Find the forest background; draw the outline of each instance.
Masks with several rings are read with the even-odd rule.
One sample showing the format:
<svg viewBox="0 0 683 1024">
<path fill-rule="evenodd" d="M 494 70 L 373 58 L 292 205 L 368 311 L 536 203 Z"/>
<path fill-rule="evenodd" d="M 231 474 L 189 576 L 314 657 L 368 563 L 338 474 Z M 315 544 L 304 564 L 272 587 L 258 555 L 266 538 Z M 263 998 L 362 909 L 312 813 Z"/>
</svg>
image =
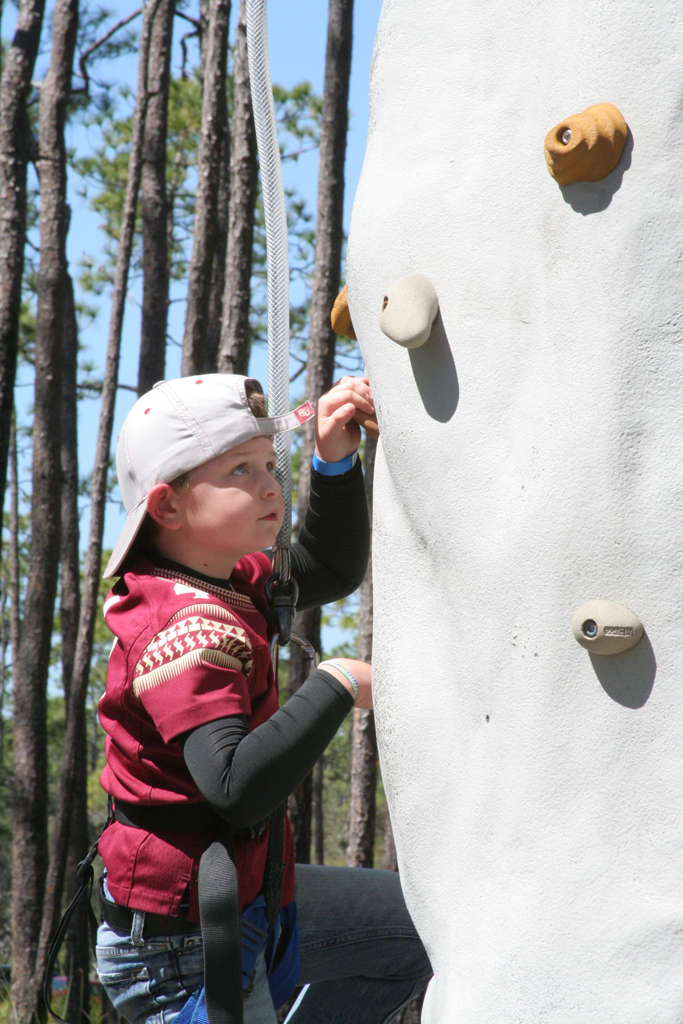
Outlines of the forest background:
<svg viewBox="0 0 683 1024">
<path fill-rule="evenodd" d="M 92 0 L 0 1 L 2 76 L 0 87 L 0 474 L 4 503 L 0 595 L 0 956 L 11 990 L 0 1003 L 0 1014 L 23 1024 L 43 1015 L 38 997 L 47 949 L 62 907 L 74 890 L 74 870 L 106 820 L 106 800 L 99 783 L 105 748 L 95 709 L 103 689 L 111 637 L 103 622 L 101 569 L 125 519 L 116 484 L 112 442 L 130 406 L 158 379 L 198 372 L 249 372 L 266 382 L 265 243 L 246 58 L 244 4 L 236 0 L 123 0 L 111 9 Z M 344 372 L 363 372 L 355 339 L 333 335 L 328 316 L 343 279 L 344 238 L 365 149 L 370 59 L 381 2 L 291 0 L 270 5 L 271 64 L 289 217 L 291 280 L 291 387 L 293 403 L 316 398 Z M 396 855 L 379 779 L 372 713 L 355 711 L 312 774 L 289 801 L 298 861 L 396 869 Z M 372 584 L 370 572 L 359 595 L 332 607 L 298 617 L 296 628 L 326 654 L 372 656 Z M 93 999 L 86 916 L 75 916 L 60 968 L 69 979 L 61 1004 L 71 1022 L 116 1016 L 99 991 Z M 294 453 L 295 502 L 300 518 L 307 502 L 312 435 L 308 430 Z M 283 699 L 301 685 L 308 670 L 295 648 L 280 670 Z M 364 439 L 368 499 L 371 506 L 374 441 Z M 415 1006 L 403 1013 L 404 1022 L 420 1016 Z"/>
</svg>

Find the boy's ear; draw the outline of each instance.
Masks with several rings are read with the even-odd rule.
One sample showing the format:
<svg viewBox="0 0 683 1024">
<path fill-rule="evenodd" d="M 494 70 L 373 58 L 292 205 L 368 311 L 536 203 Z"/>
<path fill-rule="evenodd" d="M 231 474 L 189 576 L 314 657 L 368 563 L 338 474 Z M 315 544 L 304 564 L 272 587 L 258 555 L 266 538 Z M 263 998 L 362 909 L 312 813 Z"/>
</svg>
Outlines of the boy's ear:
<svg viewBox="0 0 683 1024">
<path fill-rule="evenodd" d="M 164 528 L 172 530 L 178 530 L 182 524 L 179 508 L 179 496 L 169 484 L 158 484 L 151 489 L 147 498 L 147 512 L 155 522 Z"/>
</svg>

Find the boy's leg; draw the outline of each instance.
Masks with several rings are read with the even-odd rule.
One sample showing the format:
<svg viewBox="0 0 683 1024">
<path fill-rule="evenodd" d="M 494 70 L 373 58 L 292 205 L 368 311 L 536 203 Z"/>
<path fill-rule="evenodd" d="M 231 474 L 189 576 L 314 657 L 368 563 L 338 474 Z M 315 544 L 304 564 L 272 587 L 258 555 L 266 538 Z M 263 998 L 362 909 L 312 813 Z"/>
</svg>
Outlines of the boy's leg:
<svg viewBox="0 0 683 1024">
<path fill-rule="evenodd" d="M 290 1017 L 291 1024 L 385 1024 L 426 986 L 431 974 L 429 961 L 406 909 L 397 873 L 388 871 L 324 867 L 296 864 L 296 895 L 300 931 L 302 964 L 300 984 L 309 984 L 306 994 Z"/>
<path fill-rule="evenodd" d="M 203 984 L 203 953 L 200 934 L 196 932 L 185 935 L 159 936 L 145 940 L 135 940 L 132 934 L 101 924 L 98 930 L 97 945 L 97 971 L 104 988 L 119 1014 L 130 1024 L 167 1024 L 180 1012 L 192 993 Z"/>
</svg>

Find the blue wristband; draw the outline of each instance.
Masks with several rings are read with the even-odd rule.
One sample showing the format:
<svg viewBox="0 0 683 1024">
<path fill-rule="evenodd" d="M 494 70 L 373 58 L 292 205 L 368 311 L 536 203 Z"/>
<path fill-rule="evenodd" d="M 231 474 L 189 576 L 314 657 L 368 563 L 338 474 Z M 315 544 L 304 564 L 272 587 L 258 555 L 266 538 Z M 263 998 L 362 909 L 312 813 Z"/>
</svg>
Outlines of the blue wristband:
<svg viewBox="0 0 683 1024">
<path fill-rule="evenodd" d="M 358 697 L 359 687 L 356 679 L 352 672 L 340 664 L 337 660 L 331 659 L 327 659 L 321 663 L 316 667 L 324 669 L 328 665 L 333 667 L 346 677 L 346 679 L 352 684 L 354 702 Z"/>
<path fill-rule="evenodd" d="M 318 457 L 316 452 L 313 454 L 312 465 L 315 470 L 325 476 L 333 476 L 340 475 L 347 472 L 354 466 L 357 459 L 357 451 L 341 460 L 334 462 L 326 462 Z"/>
</svg>

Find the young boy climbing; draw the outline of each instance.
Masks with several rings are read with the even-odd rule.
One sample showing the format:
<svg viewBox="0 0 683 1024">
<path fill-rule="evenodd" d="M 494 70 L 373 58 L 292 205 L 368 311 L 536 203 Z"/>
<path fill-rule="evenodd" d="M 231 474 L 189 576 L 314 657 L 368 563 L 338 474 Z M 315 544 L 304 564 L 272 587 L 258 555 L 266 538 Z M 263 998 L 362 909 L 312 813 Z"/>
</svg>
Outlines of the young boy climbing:
<svg viewBox="0 0 683 1024">
<path fill-rule="evenodd" d="M 206 1003 L 230 974 L 229 928 L 223 935 L 223 882 L 234 863 L 239 881 L 243 1014 L 246 1024 L 275 1024 L 275 1010 L 298 984 L 307 986 L 289 1018 L 296 1024 L 384 1024 L 428 983 L 430 964 L 406 911 L 396 873 L 294 864 L 292 837 L 284 811 L 286 798 L 307 775 L 352 707 L 372 707 L 370 666 L 351 659 L 323 663 L 281 708 L 269 650 L 273 627 L 264 587 L 273 567 L 267 553 L 283 522 L 283 499 L 274 472 L 273 434 L 298 425 L 296 414 L 269 420 L 260 384 L 246 377 L 215 374 L 160 383 L 136 403 L 124 423 L 117 446 L 118 478 L 128 517 L 105 574 L 120 577 L 105 603 L 105 618 L 115 637 L 99 716 L 107 735 L 107 760 L 101 783 L 113 799 L 114 818 L 98 844 L 107 868 L 100 887 L 102 914 L 97 951 L 98 974 L 116 1009 L 132 1024 L 206 1021 Z M 364 574 L 370 537 L 354 413 L 374 411 L 368 380 L 346 377 L 318 402 L 310 504 L 291 558 L 300 609 L 336 600 L 357 588 Z"/>
</svg>

